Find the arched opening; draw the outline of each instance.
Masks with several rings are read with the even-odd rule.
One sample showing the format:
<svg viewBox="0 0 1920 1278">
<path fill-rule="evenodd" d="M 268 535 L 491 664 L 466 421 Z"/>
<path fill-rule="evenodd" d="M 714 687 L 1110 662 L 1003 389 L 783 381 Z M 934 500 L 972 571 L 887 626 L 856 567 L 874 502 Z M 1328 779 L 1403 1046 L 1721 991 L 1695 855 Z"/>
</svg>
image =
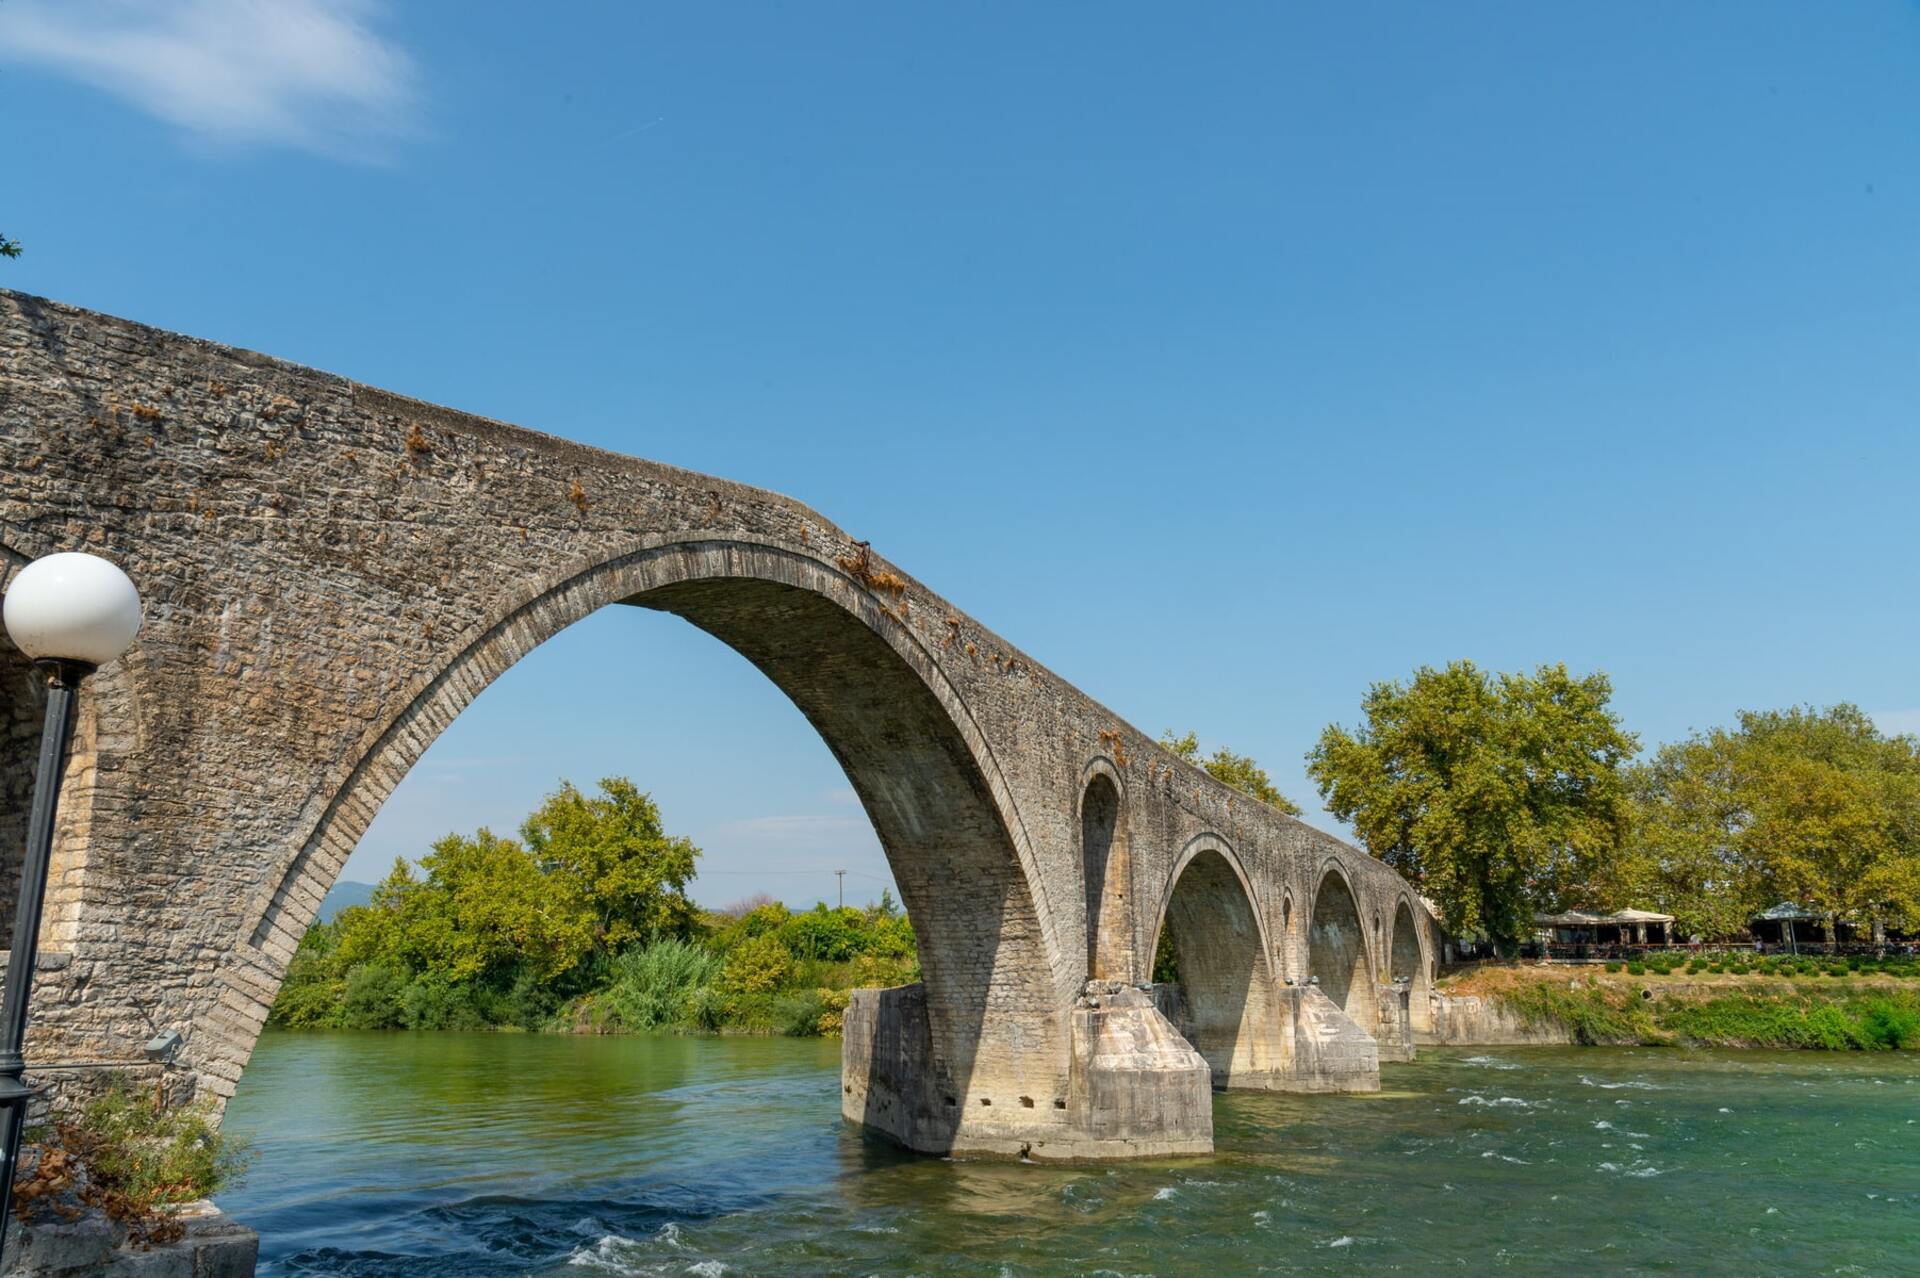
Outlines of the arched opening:
<svg viewBox="0 0 1920 1278">
<path fill-rule="evenodd" d="M 1392 941 L 1389 953 L 1390 979 L 1396 982 L 1406 980 L 1409 988 L 1409 1016 L 1414 1029 L 1430 1028 L 1431 1018 L 1427 995 L 1430 984 L 1416 923 L 1408 903 L 1402 900 L 1395 911 Z"/>
<path fill-rule="evenodd" d="M 1369 1027 L 1378 1016 L 1377 1006 L 1369 1012 L 1366 1004 L 1375 998 L 1366 943 L 1355 898 L 1344 876 L 1330 868 L 1324 875 L 1315 894 L 1309 937 L 1309 979 L 1317 978 L 1323 993 L 1358 1022 Z"/>
<path fill-rule="evenodd" d="M 1131 869 L 1118 788 L 1104 771 L 1096 772 L 1084 790 L 1081 806 L 1081 829 L 1086 908 L 1089 979 L 1126 981 L 1131 979 L 1130 891 Z"/>
<path fill-rule="evenodd" d="M 989 1144 L 997 1127 L 1030 1126 L 1038 1097 L 1049 1119 L 1066 1107 L 1068 1058 L 1058 1012 L 1080 964 L 1060 964 L 1039 921 L 1030 856 L 1005 789 L 963 707 L 930 655 L 893 611 L 845 575 L 811 556 L 765 545 L 715 542 L 674 545 L 633 552 L 530 595 L 417 687 L 406 709 L 369 742 L 308 841 L 266 888 L 244 962 L 277 985 L 285 959 L 361 833 L 409 767 L 482 689 L 547 638 L 609 603 L 623 602 L 678 615 L 733 648 L 766 675 L 806 717 L 838 762 L 873 825 L 914 926 L 923 984 L 895 1029 L 921 1044 L 901 1043 L 901 1059 L 914 1058 L 910 1077 L 873 1078 L 868 1101 L 893 1107 L 869 1120 L 922 1150 L 950 1146 L 963 1128 Z M 251 1038 L 233 1044 L 244 1060 Z M 228 987 L 247 988 L 244 971 Z"/>
<path fill-rule="evenodd" d="M 1252 1076 L 1273 1069 L 1272 982 L 1263 933 L 1246 882 L 1236 867 L 1219 849 L 1202 848 L 1192 854 L 1177 876 L 1163 908 L 1158 949 L 1172 960 L 1160 965 L 1155 979 L 1165 975 L 1178 990 L 1178 999 L 1161 1001 L 1175 1008 L 1182 1033 L 1211 1066 L 1214 1088 L 1264 1084 Z"/>
<path fill-rule="evenodd" d="M 1294 950 L 1293 915 L 1293 895 L 1288 891 L 1283 894 L 1282 905 L 1282 935 L 1274 950 L 1279 967 L 1278 977 L 1290 983 L 1297 961 Z"/>
</svg>

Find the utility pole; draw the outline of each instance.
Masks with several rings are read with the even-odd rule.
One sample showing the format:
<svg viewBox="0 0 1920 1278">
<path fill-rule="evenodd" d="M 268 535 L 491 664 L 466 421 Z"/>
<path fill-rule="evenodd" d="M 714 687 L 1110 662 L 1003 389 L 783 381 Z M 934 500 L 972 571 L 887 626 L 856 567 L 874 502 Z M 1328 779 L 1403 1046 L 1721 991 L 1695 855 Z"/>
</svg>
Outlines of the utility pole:
<svg viewBox="0 0 1920 1278">
<path fill-rule="evenodd" d="M 844 876 L 846 873 L 846 869 L 837 869 L 835 872 L 838 882 L 838 900 L 839 908 L 844 908 Z"/>
</svg>

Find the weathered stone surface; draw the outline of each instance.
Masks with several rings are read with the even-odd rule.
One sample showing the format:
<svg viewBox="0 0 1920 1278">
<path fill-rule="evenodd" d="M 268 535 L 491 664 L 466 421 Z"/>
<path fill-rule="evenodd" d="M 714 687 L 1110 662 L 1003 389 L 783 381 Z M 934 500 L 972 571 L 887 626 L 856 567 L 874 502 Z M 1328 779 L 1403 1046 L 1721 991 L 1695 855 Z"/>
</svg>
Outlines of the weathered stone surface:
<svg viewBox="0 0 1920 1278">
<path fill-rule="evenodd" d="M 259 1239 L 254 1231 L 213 1209 L 187 1217 L 185 1236 L 171 1243 L 144 1249 L 136 1247 L 121 1248 L 99 1272 L 102 1278 L 253 1278 L 257 1266 Z"/>
<path fill-rule="evenodd" d="M 1431 1019 L 1429 1028 L 1416 1030 L 1415 1041 L 1420 1044 L 1453 1046 L 1554 1045 L 1572 1043 L 1572 1036 L 1560 1026 L 1533 1024 L 1493 998 L 1471 995 L 1448 995 L 1436 993 L 1430 996 Z"/>
<path fill-rule="evenodd" d="M 26 1221 L 13 1221 L 8 1226 L 6 1263 L 0 1278 L 252 1278 L 257 1264 L 258 1234 L 218 1210 L 211 1202 L 187 1203 L 174 1211 L 185 1232 L 176 1240 L 152 1246 L 130 1239 L 128 1227 L 83 1201 L 79 1182 L 56 1201 L 43 1200 L 32 1205 Z M 35 1149 L 29 1146 L 22 1166 L 30 1166 Z"/>
<path fill-rule="evenodd" d="M 1186 1014 L 1228 1085 L 1368 1085 L 1364 1067 L 1391 963 L 1417 964 L 1420 999 L 1433 970 L 1431 922 L 1406 883 L 1365 853 L 1231 790 L 1184 763 L 814 512 L 784 497 L 424 404 L 311 370 L 18 294 L 0 293 L 0 572 L 57 549 L 92 549 L 125 565 L 147 599 L 148 620 L 133 650 L 90 680 L 64 798 L 45 944 L 72 962 L 37 983 L 34 1058 L 129 1058 L 159 1028 L 182 1031 L 179 1075 L 220 1099 L 232 1093 L 295 944 L 374 813 L 432 741 L 485 686 L 543 640 L 598 608 L 621 603 L 675 612 L 740 651 L 792 698 L 837 755 L 884 845 L 920 941 L 924 989 L 862 997 L 871 1061 L 848 1065 L 864 1092 L 860 1116 L 917 1148 L 979 1152 L 1192 1144 L 1204 1115 L 1111 1101 L 1145 1127 L 1134 1138 L 1089 1127 L 1107 1120 L 1087 1072 L 1117 1038 L 1167 1046 L 1158 1012 L 1123 1001 L 1092 1018 L 1080 1001 L 1090 979 L 1144 988 L 1163 922 L 1196 958 Z M 37 710 L 19 662 L 0 652 L 0 774 L 15 774 Z M 1191 1060 L 1168 1047 L 1168 1097 L 1187 1098 Z M 0 789 L 0 833 L 17 828 L 18 786 Z M 867 1107 L 891 1096 L 914 1116 L 877 1121 Z M 1299 993 L 1312 975 L 1339 1001 Z"/>
</svg>

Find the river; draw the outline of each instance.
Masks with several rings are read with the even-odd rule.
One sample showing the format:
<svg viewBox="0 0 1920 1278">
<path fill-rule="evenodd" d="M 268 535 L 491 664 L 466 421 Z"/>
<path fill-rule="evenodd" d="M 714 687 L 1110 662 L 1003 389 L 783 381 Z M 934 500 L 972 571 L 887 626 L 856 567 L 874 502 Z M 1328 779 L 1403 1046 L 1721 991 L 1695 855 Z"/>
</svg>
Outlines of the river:
<svg viewBox="0 0 1920 1278">
<path fill-rule="evenodd" d="M 1920 1054 L 1837 1054 L 1550 1048 L 1423 1051 L 1417 1063 L 1385 1066 L 1380 1095 L 1318 1097 L 1235 1093 L 1216 1096 L 1217 1154 L 1210 1159 L 1086 1168 L 960 1162 L 903 1156 L 841 1124 L 837 1114 L 838 1041 L 749 1038 L 602 1038 L 516 1035 L 283 1033 L 264 1036 L 228 1113 L 227 1128 L 251 1138 L 255 1165 L 219 1202 L 262 1234 L 262 1275 L 422 1276 L 763 1275 L 1190 1275 L 1496 1272 L 1534 1275 L 1920 1275 Z"/>
</svg>

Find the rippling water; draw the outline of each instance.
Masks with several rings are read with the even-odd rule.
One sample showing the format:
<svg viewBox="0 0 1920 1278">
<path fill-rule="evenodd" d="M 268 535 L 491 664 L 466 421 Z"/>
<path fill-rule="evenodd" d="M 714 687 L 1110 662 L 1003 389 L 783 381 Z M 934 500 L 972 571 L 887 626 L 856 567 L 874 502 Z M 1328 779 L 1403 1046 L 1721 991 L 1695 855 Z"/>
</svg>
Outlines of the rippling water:
<svg viewBox="0 0 1920 1278">
<path fill-rule="evenodd" d="M 1191 1275 L 1480 1272 L 1587 1275 L 1920 1274 L 1920 1056 L 1586 1049 L 1427 1050 L 1415 1064 L 1385 1066 L 1382 1094 L 1366 1097 L 1217 1096 L 1216 1157 L 1095 1169 L 957 1162 L 901 1156 L 837 1120 L 838 1043 L 784 1039 L 568 1038 L 559 1036 L 282 1034 L 264 1037 L 226 1120 L 255 1141 L 255 1170 L 221 1204 L 262 1233 L 263 1275 L 843 1275 Z"/>
</svg>

